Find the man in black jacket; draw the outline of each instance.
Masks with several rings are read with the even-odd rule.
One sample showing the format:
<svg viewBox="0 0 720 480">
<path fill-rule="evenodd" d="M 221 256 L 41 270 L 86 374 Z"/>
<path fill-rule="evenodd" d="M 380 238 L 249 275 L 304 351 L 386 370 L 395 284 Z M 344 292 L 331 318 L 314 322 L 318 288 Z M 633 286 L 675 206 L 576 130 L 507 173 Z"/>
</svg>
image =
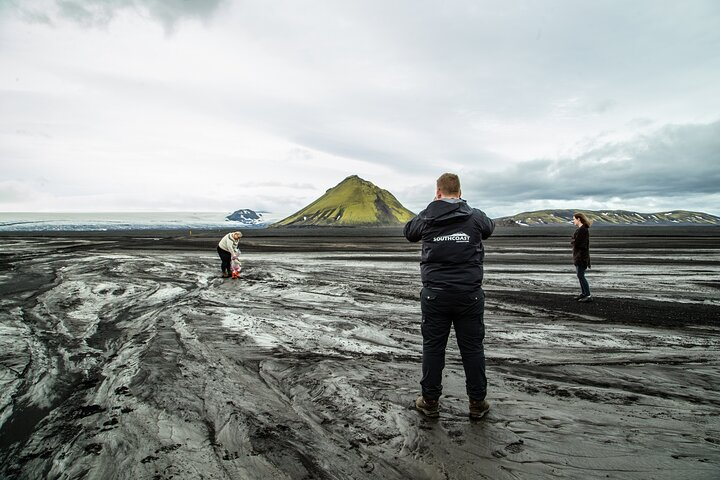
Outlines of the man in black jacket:
<svg viewBox="0 0 720 480">
<path fill-rule="evenodd" d="M 421 294 L 423 349 L 422 376 L 421 384 L 422 394 L 416 401 L 416 408 L 429 417 L 439 417 L 439 401 L 442 391 L 442 373 L 445 363 L 445 351 L 451 326 L 454 326 L 466 377 L 466 389 L 470 402 L 470 418 L 481 418 L 490 408 L 485 398 L 487 385 L 483 344 L 484 336 L 484 293 L 482 289 L 484 251 L 482 241 L 490 236 L 494 229 L 494 223 L 484 212 L 470 207 L 461 197 L 460 181 L 457 175 L 446 172 L 437 179 L 436 198 L 426 208 L 404 226 L 404 235 L 411 242 L 422 241 L 421 272 L 423 287 Z"/>
</svg>

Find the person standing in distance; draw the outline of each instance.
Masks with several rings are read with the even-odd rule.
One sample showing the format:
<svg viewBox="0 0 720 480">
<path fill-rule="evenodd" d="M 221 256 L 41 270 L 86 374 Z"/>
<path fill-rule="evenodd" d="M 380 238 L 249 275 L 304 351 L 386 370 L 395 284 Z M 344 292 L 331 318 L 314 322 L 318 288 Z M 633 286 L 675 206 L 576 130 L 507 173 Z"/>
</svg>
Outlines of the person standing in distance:
<svg viewBox="0 0 720 480">
<path fill-rule="evenodd" d="M 593 302 L 588 281 L 585 277 L 585 273 L 591 266 L 589 251 L 589 229 L 593 222 L 583 213 L 575 213 L 573 216 L 573 223 L 577 228 L 573 235 L 571 242 L 573 250 L 573 262 L 576 268 L 576 272 L 581 288 L 581 294 L 575 299 L 580 302 Z"/>
<path fill-rule="evenodd" d="M 495 226 L 493 220 L 480 210 L 472 208 L 461 197 L 460 181 L 457 174 L 445 173 L 436 180 L 436 197 L 427 207 L 405 225 L 404 236 L 411 242 L 422 241 L 421 270 L 422 285 L 421 298 L 423 349 L 421 395 L 416 401 L 416 408 L 429 417 L 439 417 L 439 399 L 442 393 L 442 374 L 445 364 L 445 352 L 451 326 L 454 327 L 465 373 L 470 417 L 476 419 L 483 417 L 489 409 L 489 404 L 486 400 L 487 386 L 483 341 L 485 335 L 484 318 L 484 293 L 482 289 L 484 249 L 482 241 L 492 234 Z"/>
<path fill-rule="evenodd" d="M 238 243 L 243 234 L 239 231 L 229 233 L 222 238 L 217 247 L 217 251 L 221 261 L 222 277 L 227 278 L 232 275 L 231 268 L 231 261 L 234 256 L 239 256 L 240 252 L 238 248 Z"/>
</svg>

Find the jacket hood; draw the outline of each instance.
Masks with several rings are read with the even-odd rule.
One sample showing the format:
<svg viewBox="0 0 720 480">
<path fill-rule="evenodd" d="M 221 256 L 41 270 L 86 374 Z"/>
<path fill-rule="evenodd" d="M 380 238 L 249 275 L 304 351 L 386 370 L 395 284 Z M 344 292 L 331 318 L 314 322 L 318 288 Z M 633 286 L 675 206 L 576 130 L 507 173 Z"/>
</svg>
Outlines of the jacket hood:
<svg viewBox="0 0 720 480">
<path fill-rule="evenodd" d="M 420 214 L 421 218 L 429 225 L 441 225 L 458 221 L 472 215 L 473 210 L 463 199 L 459 202 L 448 202 L 441 200 L 436 200 L 429 204 L 427 208 Z"/>
</svg>

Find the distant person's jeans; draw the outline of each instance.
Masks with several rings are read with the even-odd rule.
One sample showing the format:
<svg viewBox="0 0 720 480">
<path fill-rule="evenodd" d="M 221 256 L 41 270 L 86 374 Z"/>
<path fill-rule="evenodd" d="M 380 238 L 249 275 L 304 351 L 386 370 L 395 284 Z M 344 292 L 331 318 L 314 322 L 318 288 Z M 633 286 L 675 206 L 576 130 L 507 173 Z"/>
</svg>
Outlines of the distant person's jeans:
<svg viewBox="0 0 720 480">
<path fill-rule="evenodd" d="M 223 274 L 231 275 L 231 254 L 227 251 L 218 246 L 217 251 L 220 257 L 221 261 L 221 267 Z"/>
<path fill-rule="evenodd" d="M 590 288 L 587 280 L 585 277 L 585 272 L 587 268 L 587 264 L 581 263 L 576 265 L 576 270 L 577 276 L 579 280 L 582 296 L 590 296 Z"/>
<path fill-rule="evenodd" d="M 423 397 L 428 400 L 437 400 L 442 394 L 442 374 L 445 364 L 445 352 L 451 326 L 454 327 L 465 373 L 467 394 L 471 399 L 482 400 L 486 397 L 487 383 L 483 342 L 485 334 L 484 319 L 484 293 L 482 289 L 468 293 L 452 293 L 422 288 L 421 296 L 423 348 L 422 377 L 421 384 Z"/>
</svg>

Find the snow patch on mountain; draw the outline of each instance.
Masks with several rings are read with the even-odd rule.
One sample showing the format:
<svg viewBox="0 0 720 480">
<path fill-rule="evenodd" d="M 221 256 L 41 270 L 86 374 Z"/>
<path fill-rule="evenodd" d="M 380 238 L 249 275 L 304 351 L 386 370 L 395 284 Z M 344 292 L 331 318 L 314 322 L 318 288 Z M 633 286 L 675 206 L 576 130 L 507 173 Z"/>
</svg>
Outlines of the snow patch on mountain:
<svg viewBox="0 0 720 480">
<path fill-rule="evenodd" d="M 245 225 L 258 226 L 267 223 L 262 214 L 254 211 L 250 209 L 240 209 L 225 217 L 227 221 L 239 222 Z"/>
</svg>

